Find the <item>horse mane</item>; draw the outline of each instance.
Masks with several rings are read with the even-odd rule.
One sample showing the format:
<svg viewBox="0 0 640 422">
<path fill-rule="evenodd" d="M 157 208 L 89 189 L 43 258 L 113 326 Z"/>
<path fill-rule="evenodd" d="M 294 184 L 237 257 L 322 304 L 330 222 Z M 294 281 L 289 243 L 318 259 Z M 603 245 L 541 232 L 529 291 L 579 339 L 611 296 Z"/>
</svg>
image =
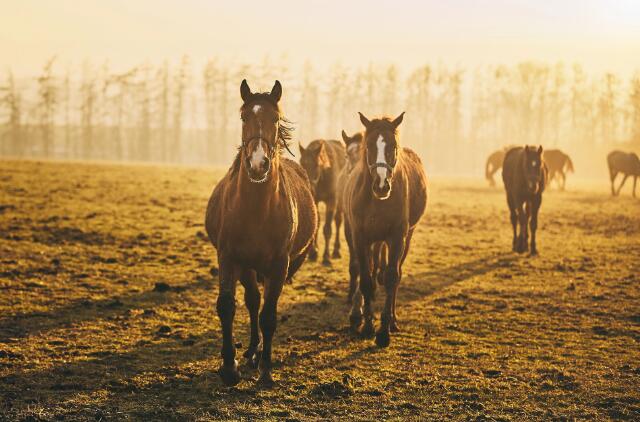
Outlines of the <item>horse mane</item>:
<svg viewBox="0 0 640 422">
<path fill-rule="evenodd" d="M 241 110 L 253 103 L 257 101 L 264 101 L 272 105 L 277 111 L 279 116 L 277 137 L 276 141 L 277 154 L 282 156 L 283 149 L 290 150 L 290 142 L 293 132 L 295 129 L 292 122 L 282 115 L 279 105 L 271 98 L 270 93 L 267 92 L 263 93 L 253 93 L 251 100 L 243 104 L 240 109 Z M 241 163 L 241 156 L 242 144 L 237 147 L 237 152 L 231 167 L 230 170 L 231 174 L 235 174 L 239 171 Z"/>
</svg>

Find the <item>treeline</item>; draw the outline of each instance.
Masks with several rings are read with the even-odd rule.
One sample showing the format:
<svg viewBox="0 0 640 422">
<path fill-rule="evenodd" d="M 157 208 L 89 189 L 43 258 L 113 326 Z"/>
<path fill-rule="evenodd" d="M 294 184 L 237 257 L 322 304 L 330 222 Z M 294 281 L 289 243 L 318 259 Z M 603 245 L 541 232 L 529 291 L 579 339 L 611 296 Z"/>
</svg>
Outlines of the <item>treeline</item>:
<svg viewBox="0 0 640 422">
<path fill-rule="evenodd" d="M 426 65 L 402 74 L 397 66 L 367 65 L 353 69 L 337 63 L 323 67 L 309 63 L 293 68 L 284 60 L 265 59 L 257 64 L 232 64 L 213 59 L 198 68 L 185 56 L 177 63 L 143 64 L 123 72 L 113 72 L 107 64 L 99 66 L 86 63 L 79 69 L 70 69 L 52 58 L 46 62 L 37 78 L 19 79 L 9 71 L 0 86 L 1 154 L 8 156 L 227 164 L 239 143 L 240 132 L 238 87 L 241 80 L 246 77 L 254 90 L 268 90 L 278 78 L 284 85 L 283 109 L 296 126 L 295 139 L 306 143 L 315 138 L 338 138 L 342 129 L 352 132 L 359 129 L 357 110 L 369 115 L 408 113 L 402 128 L 402 142 L 420 151 L 431 171 L 442 173 L 458 173 L 476 165 L 487 152 L 506 144 L 539 143 L 575 151 L 589 151 L 622 142 L 640 143 L 640 72 L 627 79 L 613 73 L 591 74 L 579 65 L 550 64 L 527 62 L 511 66 L 493 66 L 471 69 Z"/>
</svg>

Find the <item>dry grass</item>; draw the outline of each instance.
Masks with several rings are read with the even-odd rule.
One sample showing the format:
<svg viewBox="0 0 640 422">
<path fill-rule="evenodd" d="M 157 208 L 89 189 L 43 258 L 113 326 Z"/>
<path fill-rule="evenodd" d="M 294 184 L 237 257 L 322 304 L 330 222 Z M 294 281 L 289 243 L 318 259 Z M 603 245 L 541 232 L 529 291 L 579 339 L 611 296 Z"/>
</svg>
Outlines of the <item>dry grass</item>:
<svg viewBox="0 0 640 422">
<path fill-rule="evenodd" d="M 307 262 L 281 298 L 275 348 L 277 386 L 270 390 L 258 389 L 252 379 L 257 374 L 245 369 L 238 388 L 225 388 L 216 376 L 221 335 L 215 309 L 217 284 L 210 273 L 216 262 L 214 252 L 204 235 L 202 224 L 206 202 L 219 171 L 185 168 L 0 161 L 0 414 L 10 420 L 160 419 L 164 420 L 255 419 L 360 419 L 364 420 L 422 418 L 496 420 L 551 419 L 640 419 L 640 201 L 625 197 L 610 200 L 605 185 L 563 193 L 552 191 L 545 194 L 540 219 L 539 258 L 512 255 L 507 210 L 502 190 L 485 188 L 483 182 L 432 181 L 427 216 L 418 229 L 400 289 L 398 311 L 403 330 L 393 337 L 389 349 L 377 350 L 372 341 L 353 338 L 347 333 L 346 254 L 330 268 Z M 239 292 L 236 325 L 237 340 L 247 343 L 247 316 Z M 169 284 L 169 291 L 153 291 L 157 282 Z"/>
</svg>

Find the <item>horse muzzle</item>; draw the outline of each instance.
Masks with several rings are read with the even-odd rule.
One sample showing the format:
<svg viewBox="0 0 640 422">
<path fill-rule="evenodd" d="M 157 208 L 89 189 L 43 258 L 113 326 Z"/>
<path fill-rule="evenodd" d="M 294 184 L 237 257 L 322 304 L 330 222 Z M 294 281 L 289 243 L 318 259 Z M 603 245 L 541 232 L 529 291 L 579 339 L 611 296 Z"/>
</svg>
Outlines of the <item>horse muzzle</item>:
<svg viewBox="0 0 640 422">
<path fill-rule="evenodd" d="M 263 183 L 267 180 L 271 167 L 271 160 L 266 156 L 259 162 L 248 158 L 246 163 L 248 176 L 251 182 L 256 183 Z"/>
</svg>

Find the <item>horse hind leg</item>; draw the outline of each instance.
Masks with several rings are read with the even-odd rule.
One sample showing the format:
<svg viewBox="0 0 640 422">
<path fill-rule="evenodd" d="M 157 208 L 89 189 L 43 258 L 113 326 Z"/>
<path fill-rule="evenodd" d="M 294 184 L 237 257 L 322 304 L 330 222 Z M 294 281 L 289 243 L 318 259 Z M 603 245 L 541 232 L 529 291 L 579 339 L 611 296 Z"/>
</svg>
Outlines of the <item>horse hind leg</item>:
<svg viewBox="0 0 640 422">
<path fill-rule="evenodd" d="M 261 297 L 258 285 L 257 276 L 255 271 L 245 270 L 239 279 L 245 290 L 244 295 L 245 305 L 248 311 L 250 319 L 250 340 L 248 348 L 243 355 L 247 360 L 246 362 L 249 367 L 256 368 L 259 360 L 259 356 L 257 352 L 260 340 L 258 317 Z"/>
<path fill-rule="evenodd" d="M 512 243 L 512 251 L 516 252 L 518 244 L 517 229 L 517 225 L 518 219 L 516 209 L 514 202 L 508 194 L 508 203 L 510 215 L 510 220 L 512 227 L 513 232 Z"/>
<path fill-rule="evenodd" d="M 522 204 L 518 209 L 518 217 L 520 229 L 517 245 L 516 252 L 523 253 L 527 251 L 528 247 L 528 231 L 529 209 L 525 204 L 524 210 Z"/>
<path fill-rule="evenodd" d="M 332 205 L 327 205 L 325 220 L 323 231 L 325 243 L 325 247 L 323 255 L 323 265 L 327 266 L 331 265 L 330 256 L 330 247 L 332 231 L 332 226 L 334 218 L 335 208 L 335 204 L 330 204 Z"/>
<path fill-rule="evenodd" d="M 617 172 L 611 169 L 610 170 L 611 191 L 611 194 L 612 196 L 616 196 L 615 185 L 615 180 L 617 176 Z"/>
</svg>

